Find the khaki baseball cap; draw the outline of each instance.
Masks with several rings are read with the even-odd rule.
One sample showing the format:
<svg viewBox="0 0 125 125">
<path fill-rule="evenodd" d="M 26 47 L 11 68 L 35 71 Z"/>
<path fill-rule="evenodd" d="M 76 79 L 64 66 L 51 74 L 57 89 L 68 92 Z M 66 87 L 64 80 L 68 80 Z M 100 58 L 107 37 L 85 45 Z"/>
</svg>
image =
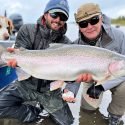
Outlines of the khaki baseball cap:
<svg viewBox="0 0 125 125">
<path fill-rule="evenodd" d="M 84 4 L 80 6 L 75 14 L 75 19 L 77 23 L 88 19 L 94 16 L 99 15 L 101 14 L 101 10 L 98 4 L 90 3 L 86 3 L 88 4 Z"/>
</svg>

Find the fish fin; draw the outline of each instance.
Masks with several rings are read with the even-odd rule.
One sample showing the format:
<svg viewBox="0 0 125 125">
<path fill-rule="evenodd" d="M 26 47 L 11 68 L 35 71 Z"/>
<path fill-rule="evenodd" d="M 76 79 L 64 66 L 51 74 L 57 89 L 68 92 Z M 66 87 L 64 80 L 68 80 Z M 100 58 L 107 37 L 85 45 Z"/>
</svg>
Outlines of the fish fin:
<svg viewBox="0 0 125 125">
<path fill-rule="evenodd" d="M 114 75 L 109 75 L 108 77 L 105 77 L 106 78 L 100 81 L 99 81 L 95 84 L 95 86 L 102 85 L 103 83 L 106 83 L 106 81 L 110 81 L 110 80 L 113 80 L 117 78 Z M 118 78 L 118 77 L 117 77 Z"/>
<path fill-rule="evenodd" d="M 21 81 L 29 78 L 30 77 L 32 76 L 30 75 L 23 70 L 19 67 L 16 67 L 16 72 L 18 79 L 18 81 Z"/>
<path fill-rule="evenodd" d="M 99 81 L 101 82 L 98 82 L 94 85 L 96 86 L 101 85 L 105 82 L 103 81 Z"/>
<path fill-rule="evenodd" d="M 13 53 L 17 53 L 21 51 L 25 51 L 28 50 L 22 47 L 21 47 L 17 49 L 15 49 Z"/>
<path fill-rule="evenodd" d="M 0 45 L 0 46 L 0 54 L 4 53 L 2 52 L 6 50 L 6 49 L 4 46 Z"/>
<path fill-rule="evenodd" d="M 0 67 L 2 67 L 6 65 L 6 63 L 2 60 L 1 56 L 4 51 L 6 51 L 6 48 L 1 45 L 0 46 Z"/>
<path fill-rule="evenodd" d="M 0 61 L 0 67 L 2 67 L 6 66 L 6 63 L 1 60 Z"/>
<path fill-rule="evenodd" d="M 60 80 L 52 82 L 50 84 L 50 91 L 53 91 L 57 89 L 62 87 L 64 83 L 64 81 L 60 81 L 62 80 L 58 81 Z"/>
<path fill-rule="evenodd" d="M 49 43 L 49 48 L 47 49 L 56 49 L 64 46 L 68 44 L 58 43 L 51 43 L 50 45 Z"/>
<path fill-rule="evenodd" d="M 24 51 L 28 49 L 21 47 L 19 49 L 20 51 Z"/>
</svg>

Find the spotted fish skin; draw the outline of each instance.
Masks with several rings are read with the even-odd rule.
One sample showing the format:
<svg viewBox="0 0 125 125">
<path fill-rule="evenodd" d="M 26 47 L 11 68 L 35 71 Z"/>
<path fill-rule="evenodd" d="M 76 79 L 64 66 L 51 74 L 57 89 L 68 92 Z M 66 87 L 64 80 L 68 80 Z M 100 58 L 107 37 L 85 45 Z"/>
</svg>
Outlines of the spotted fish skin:
<svg viewBox="0 0 125 125">
<path fill-rule="evenodd" d="M 85 45 L 80 45 L 72 44 L 74 45 L 58 44 L 52 44 L 50 48 L 43 50 L 23 50 L 15 51 L 12 53 L 8 53 L 10 52 L 3 51 L 2 47 L 0 47 L 0 51 L 2 62 L 6 62 L 10 59 L 16 59 L 17 63 L 18 66 L 27 73 L 33 76 L 34 77 L 41 79 L 53 80 L 72 81 L 77 79 L 80 74 L 85 73 L 91 73 L 94 80 L 98 81 L 98 83 L 106 80 L 111 79 L 122 76 L 125 76 L 125 56 L 109 50 L 102 48 Z"/>
</svg>

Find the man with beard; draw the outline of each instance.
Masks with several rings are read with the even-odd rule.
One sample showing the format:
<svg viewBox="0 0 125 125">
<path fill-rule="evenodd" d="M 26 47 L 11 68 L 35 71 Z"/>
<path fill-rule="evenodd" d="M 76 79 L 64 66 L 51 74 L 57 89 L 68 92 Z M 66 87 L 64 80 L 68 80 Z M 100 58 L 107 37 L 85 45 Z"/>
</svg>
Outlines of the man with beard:
<svg viewBox="0 0 125 125">
<path fill-rule="evenodd" d="M 73 117 L 68 105 L 62 98 L 61 92 L 61 88 L 54 91 L 50 91 L 50 84 L 52 81 L 30 77 L 29 79 L 21 81 L 17 81 L 14 83 L 7 86 L 1 91 L 0 96 L 0 117 L 3 118 L 14 118 L 19 120 L 22 122 L 35 122 L 39 123 L 40 122 L 42 117 L 40 114 L 44 108 L 57 125 L 71 125 L 73 122 Z M 61 43 L 68 44 L 72 42 L 65 36 L 65 35 L 67 28 L 66 20 L 67 21 L 69 17 L 69 8 L 67 0 L 50 0 L 46 6 L 44 12 L 43 16 L 41 16 L 38 20 L 36 25 L 32 24 L 26 24 L 21 27 L 19 31 L 16 39 L 15 46 L 16 49 L 22 47 L 31 50 L 35 50 L 46 49 L 48 48 L 50 43 Z M 27 101 L 35 101 L 39 102 L 40 106 L 39 108 L 25 103 Z M 15 62 L 10 60 L 8 63 L 9 66 L 14 67 L 16 66 L 16 60 Z M 8 51 L 13 52 L 14 50 L 13 48 L 9 48 Z M 45 112 L 44 115 L 46 115 Z"/>
</svg>

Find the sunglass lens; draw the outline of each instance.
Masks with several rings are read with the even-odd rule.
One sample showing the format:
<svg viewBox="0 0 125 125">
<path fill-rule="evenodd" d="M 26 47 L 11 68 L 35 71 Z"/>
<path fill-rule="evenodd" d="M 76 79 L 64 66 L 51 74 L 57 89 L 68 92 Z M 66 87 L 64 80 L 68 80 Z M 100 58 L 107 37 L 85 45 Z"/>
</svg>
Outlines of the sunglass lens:
<svg viewBox="0 0 125 125">
<path fill-rule="evenodd" d="M 89 22 L 91 25 L 96 25 L 99 21 L 99 16 L 96 16 L 92 18 L 91 19 L 83 21 L 78 23 L 81 28 L 86 28 L 88 25 Z"/>
<path fill-rule="evenodd" d="M 90 21 L 90 24 L 93 25 L 97 24 L 99 21 L 99 16 L 95 16 L 97 17 L 93 17 Z"/>
<path fill-rule="evenodd" d="M 55 19 L 59 16 L 55 13 L 50 13 L 50 16 Z"/>
<path fill-rule="evenodd" d="M 58 17 L 60 17 L 60 20 L 63 21 L 67 21 L 68 20 L 67 16 L 66 16 L 62 13 L 54 12 L 56 13 L 50 13 L 50 16 L 55 19 Z"/>
<path fill-rule="evenodd" d="M 62 21 L 67 21 L 69 19 L 63 14 L 59 14 L 61 22 Z"/>
<path fill-rule="evenodd" d="M 88 26 L 88 22 L 86 21 L 81 21 L 83 22 L 79 22 L 79 26 L 82 28 L 86 28 Z"/>
</svg>

